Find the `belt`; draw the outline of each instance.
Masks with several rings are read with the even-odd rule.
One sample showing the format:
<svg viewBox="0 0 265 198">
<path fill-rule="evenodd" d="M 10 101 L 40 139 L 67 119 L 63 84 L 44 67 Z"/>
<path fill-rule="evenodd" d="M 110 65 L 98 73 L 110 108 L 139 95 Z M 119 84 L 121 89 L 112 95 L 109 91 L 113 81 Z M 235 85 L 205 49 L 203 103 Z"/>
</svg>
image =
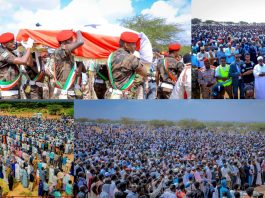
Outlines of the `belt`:
<svg viewBox="0 0 265 198">
<path fill-rule="evenodd" d="M 56 87 L 55 89 L 54 87 L 54 92 L 55 94 L 60 90 L 62 95 L 68 95 L 75 96 L 75 92 L 73 91 L 69 91 L 63 90 Z"/>
<path fill-rule="evenodd" d="M 104 84 L 105 83 L 104 80 L 100 79 L 95 79 L 94 83 L 95 81 L 95 83 Z"/>
<path fill-rule="evenodd" d="M 162 82 L 161 84 L 160 82 L 160 87 L 165 88 L 172 89 L 175 87 L 171 84 Z"/>
<path fill-rule="evenodd" d="M 155 77 L 148 77 L 148 81 L 155 81 Z"/>
<path fill-rule="evenodd" d="M 0 95 L 5 97 L 17 95 L 19 94 L 19 91 L 17 90 L 11 90 L 7 91 L 0 91 Z"/>
<path fill-rule="evenodd" d="M 122 91 L 117 89 L 109 88 L 109 92 L 117 95 L 122 95 L 123 94 L 127 95 L 130 93 L 128 91 L 122 92 Z"/>
<path fill-rule="evenodd" d="M 44 87 L 44 83 L 33 81 L 29 81 L 29 85 L 34 86 L 35 85 L 39 87 Z"/>
</svg>

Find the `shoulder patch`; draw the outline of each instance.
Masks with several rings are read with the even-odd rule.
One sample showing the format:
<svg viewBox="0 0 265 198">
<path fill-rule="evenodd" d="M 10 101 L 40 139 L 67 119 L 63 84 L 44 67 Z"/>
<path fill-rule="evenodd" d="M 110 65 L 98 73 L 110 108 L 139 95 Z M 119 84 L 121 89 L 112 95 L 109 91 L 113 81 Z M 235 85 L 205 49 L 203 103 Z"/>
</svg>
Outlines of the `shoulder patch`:
<svg viewBox="0 0 265 198">
<path fill-rule="evenodd" d="M 8 57 L 9 53 L 6 51 L 5 51 L 0 55 L 4 58 Z"/>
</svg>

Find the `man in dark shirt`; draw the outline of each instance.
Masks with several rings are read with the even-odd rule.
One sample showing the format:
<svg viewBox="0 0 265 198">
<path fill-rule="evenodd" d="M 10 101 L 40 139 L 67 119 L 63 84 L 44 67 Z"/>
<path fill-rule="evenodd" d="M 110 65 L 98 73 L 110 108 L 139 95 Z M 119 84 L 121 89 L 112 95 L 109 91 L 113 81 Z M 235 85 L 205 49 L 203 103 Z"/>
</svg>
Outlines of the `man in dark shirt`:
<svg viewBox="0 0 265 198">
<path fill-rule="evenodd" d="M 254 96 L 254 79 L 253 70 L 255 65 L 254 63 L 250 61 L 250 54 L 245 54 L 245 61 L 243 65 L 241 67 L 241 76 L 243 81 L 245 92 L 245 97 L 248 98 L 253 98 Z"/>
</svg>

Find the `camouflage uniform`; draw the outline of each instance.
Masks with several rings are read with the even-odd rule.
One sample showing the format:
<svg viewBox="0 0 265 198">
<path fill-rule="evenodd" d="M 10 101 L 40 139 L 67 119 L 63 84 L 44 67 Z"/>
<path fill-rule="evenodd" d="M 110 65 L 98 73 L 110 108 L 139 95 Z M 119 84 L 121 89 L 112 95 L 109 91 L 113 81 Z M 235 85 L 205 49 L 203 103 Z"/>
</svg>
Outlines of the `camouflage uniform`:
<svg viewBox="0 0 265 198">
<path fill-rule="evenodd" d="M 44 84 L 43 83 L 44 79 L 44 75 L 38 82 L 34 82 L 33 80 L 38 74 L 37 69 L 35 70 L 32 68 L 28 66 L 25 66 L 25 69 L 30 79 L 27 79 L 30 81 L 28 86 L 29 86 L 30 88 L 30 90 L 27 94 L 26 90 L 25 92 L 27 99 L 42 99 L 43 97 L 43 88 Z M 38 60 L 39 60 L 40 67 L 41 69 L 43 68 L 41 59 L 39 56 Z M 34 67 L 38 66 L 37 65 L 37 58 L 35 58 L 34 63 Z M 25 85 L 26 86 L 27 88 L 27 85 Z"/>
<path fill-rule="evenodd" d="M 98 99 L 104 99 L 107 89 L 106 80 L 108 80 L 108 73 L 107 66 L 105 65 L 101 65 L 99 64 L 95 66 L 96 75 L 95 76 L 94 86 L 94 90 L 96 94 Z M 104 78 L 106 79 L 103 79 Z"/>
<path fill-rule="evenodd" d="M 213 86 L 216 82 L 215 74 L 215 70 L 212 68 L 211 68 L 207 70 L 206 69 L 202 69 L 198 71 L 198 81 L 201 87 L 202 97 L 204 99 L 210 99 L 211 91 Z M 212 86 L 208 87 L 207 86 L 208 83 L 214 84 Z"/>
<path fill-rule="evenodd" d="M 140 60 L 135 56 L 131 54 L 124 49 L 120 48 L 113 53 L 113 58 L 111 63 L 112 67 L 112 73 L 114 82 L 116 86 L 119 90 L 127 83 L 130 78 L 136 71 L 139 67 L 142 67 L 141 63 L 140 65 Z M 121 98 L 128 99 L 126 98 L 132 99 L 136 99 L 137 97 L 137 91 L 142 82 L 140 78 L 136 77 L 132 85 L 128 91 L 122 91 Z M 115 97 L 115 94 L 111 96 L 114 98 L 119 98 L 121 96 Z"/>
<path fill-rule="evenodd" d="M 192 68 L 192 99 L 200 99 L 200 88 L 198 80 L 198 69 L 196 68 Z"/>
<path fill-rule="evenodd" d="M 17 65 L 13 64 L 13 62 L 16 57 L 16 55 L 4 48 L 0 47 L 0 81 L 11 81 L 15 79 L 19 74 L 19 68 Z M 19 88 L 20 81 L 19 84 L 18 84 L 11 89 L 9 90 L 12 91 L 17 91 L 17 94 L 16 94 L 9 96 L 4 96 L 4 91 L 1 91 L 0 89 L 0 98 L 3 99 L 19 99 L 20 95 Z"/>
<path fill-rule="evenodd" d="M 164 63 L 163 60 L 165 59 L 160 59 L 158 62 L 157 68 L 157 72 L 159 77 L 159 81 L 160 83 L 157 90 L 157 98 L 160 99 L 169 99 L 172 93 L 174 87 L 176 83 L 170 78 L 165 69 Z M 175 58 L 168 56 L 170 57 L 166 57 L 166 59 L 168 62 L 168 68 L 170 73 L 171 73 L 177 80 L 180 75 L 184 67 L 184 65 L 182 62 L 178 62 Z M 163 87 L 165 83 L 167 85 L 172 85 L 172 90 L 171 88 Z"/>
<path fill-rule="evenodd" d="M 74 58 L 69 50 L 65 49 L 65 45 L 61 45 L 58 49 L 56 49 L 54 53 L 55 71 L 56 80 L 60 82 L 63 87 L 71 70 L 74 65 Z M 67 99 L 76 99 L 75 88 L 74 90 L 75 85 L 73 84 L 67 91 Z M 58 89 L 54 96 L 55 99 L 59 99 L 59 97 L 61 93 L 62 90 Z"/>
</svg>

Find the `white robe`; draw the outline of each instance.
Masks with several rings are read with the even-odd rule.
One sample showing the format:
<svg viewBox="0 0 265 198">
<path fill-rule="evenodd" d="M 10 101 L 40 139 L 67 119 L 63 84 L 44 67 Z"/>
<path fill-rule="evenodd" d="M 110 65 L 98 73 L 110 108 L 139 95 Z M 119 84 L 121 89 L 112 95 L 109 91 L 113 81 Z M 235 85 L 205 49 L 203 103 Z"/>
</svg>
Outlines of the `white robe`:
<svg viewBox="0 0 265 198">
<path fill-rule="evenodd" d="M 260 66 L 259 64 L 254 67 L 253 73 L 255 77 L 255 87 L 256 99 L 265 99 L 265 76 L 261 77 L 262 76 L 258 76 L 260 75 L 258 74 L 265 73 L 265 64 L 262 65 L 264 66 Z"/>
<path fill-rule="evenodd" d="M 49 168 L 49 183 L 52 183 L 54 174 L 54 169 L 53 168 Z"/>
<path fill-rule="evenodd" d="M 184 99 L 184 93 L 185 91 L 187 95 L 187 99 L 191 99 L 191 66 L 187 65 L 185 65 L 185 67 L 183 71 L 182 71 L 174 88 L 170 97 L 170 99 Z"/>
<path fill-rule="evenodd" d="M 261 172 L 261 167 L 259 163 L 257 162 L 256 161 L 257 173 L 256 185 L 262 185 Z"/>
<path fill-rule="evenodd" d="M 15 166 L 15 179 L 18 181 L 20 181 L 20 167 L 18 163 L 16 163 Z"/>
</svg>

